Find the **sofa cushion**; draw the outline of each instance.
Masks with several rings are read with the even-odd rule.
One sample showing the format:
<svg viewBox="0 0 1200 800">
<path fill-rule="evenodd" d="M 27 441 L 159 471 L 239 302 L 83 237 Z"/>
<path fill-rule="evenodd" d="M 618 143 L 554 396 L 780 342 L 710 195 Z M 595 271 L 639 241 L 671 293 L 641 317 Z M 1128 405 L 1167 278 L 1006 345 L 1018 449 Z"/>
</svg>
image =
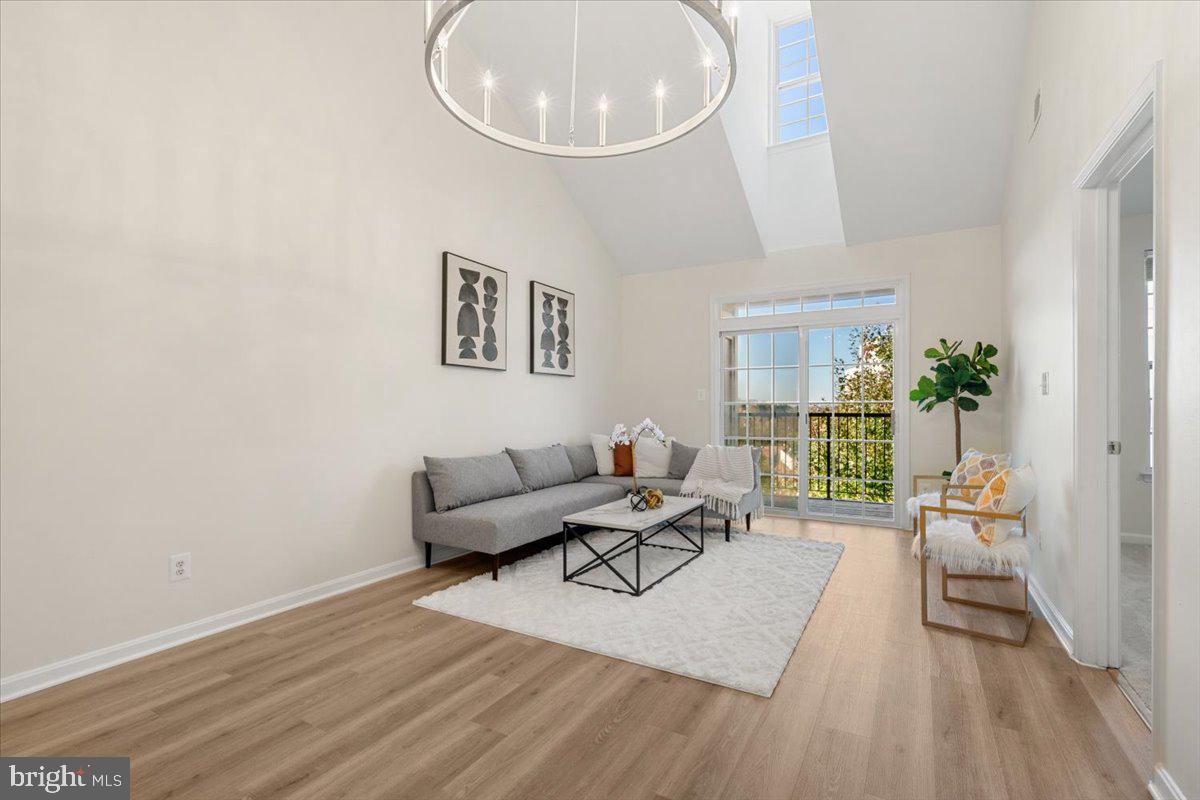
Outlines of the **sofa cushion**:
<svg viewBox="0 0 1200 800">
<path fill-rule="evenodd" d="M 614 460 L 613 451 L 609 446 L 609 437 L 601 434 L 590 434 L 590 440 L 597 466 L 597 472 L 601 475 L 612 475 L 614 471 Z"/>
<path fill-rule="evenodd" d="M 638 486 L 642 488 L 656 488 L 668 495 L 677 496 L 681 485 L 683 481 L 670 478 L 644 478 L 638 477 Z M 602 476 L 596 475 L 584 479 L 584 483 L 602 483 L 621 487 L 627 492 L 632 491 L 633 478 L 626 476 Z"/>
<path fill-rule="evenodd" d="M 585 482 L 572 482 L 537 491 L 485 501 L 453 510 L 443 514 L 429 515 L 426 521 L 428 541 L 488 553 L 497 553 L 551 535 L 561 533 L 563 516 L 622 498 L 626 493 L 617 486 Z"/>
<path fill-rule="evenodd" d="M 681 480 L 686 477 L 692 466 L 700 448 L 686 446 L 677 441 L 672 441 L 670 462 L 668 472 L 668 477 Z"/>
<path fill-rule="evenodd" d="M 524 489 L 519 476 L 508 453 L 503 452 L 493 455 L 457 458 L 424 457 L 428 479 L 432 489 L 436 511 L 443 512 L 466 505 L 522 493 Z"/>
<path fill-rule="evenodd" d="M 637 476 L 649 478 L 667 477 L 669 471 L 671 447 L 671 440 L 660 442 L 650 436 L 643 436 L 637 440 L 635 447 L 635 465 Z"/>
<path fill-rule="evenodd" d="M 520 449 L 506 448 L 507 453 L 515 467 L 525 491 L 534 491 L 576 481 L 574 471 L 565 447 L 560 444 L 547 447 L 531 449 Z"/>
<path fill-rule="evenodd" d="M 591 444 L 583 445 L 567 445 L 565 449 L 571 464 L 575 480 L 581 480 L 586 477 L 598 474 L 598 466 L 594 451 Z"/>
</svg>

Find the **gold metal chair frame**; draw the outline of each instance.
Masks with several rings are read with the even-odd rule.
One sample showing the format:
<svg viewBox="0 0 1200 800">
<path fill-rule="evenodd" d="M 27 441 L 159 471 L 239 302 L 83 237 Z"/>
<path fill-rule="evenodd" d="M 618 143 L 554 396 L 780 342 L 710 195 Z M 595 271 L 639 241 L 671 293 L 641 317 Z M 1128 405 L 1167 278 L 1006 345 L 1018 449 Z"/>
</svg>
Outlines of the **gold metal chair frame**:
<svg viewBox="0 0 1200 800">
<path fill-rule="evenodd" d="M 923 626 L 959 633 L 1005 644 L 1021 647 L 1026 643 L 1032 622 L 1032 614 L 1029 609 L 1029 594 L 1028 575 L 1023 578 L 1023 603 L 1018 607 L 992 603 L 951 596 L 949 592 L 949 579 L 996 581 L 1010 581 L 1015 579 L 1015 571 L 1007 574 L 985 574 L 951 573 L 943 563 L 941 567 L 941 596 L 944 601 L 1020 616 L 1024 623 L 1020 638 L 999 636 L 965 627 L 932 621 L 928 615 L 928 605 L 926 537 L 926 512 L 941 513 L 943 520 L 949 515 L 956 515 L 997 520 L 1010 520 L 1022 522 L 1022 535 L 1027 535 L 1026 508 L 1018 514 L 1006 514 L 998 512 L 948 508 L 945 504 L 946 485 L 942 490 L 942 504 L 938 506 L 920 505 L 918 519 L 919 525 L 921 573 L 921 614 Z M 983 487 L 954 487 L 977 491 Z"/>
</svg>

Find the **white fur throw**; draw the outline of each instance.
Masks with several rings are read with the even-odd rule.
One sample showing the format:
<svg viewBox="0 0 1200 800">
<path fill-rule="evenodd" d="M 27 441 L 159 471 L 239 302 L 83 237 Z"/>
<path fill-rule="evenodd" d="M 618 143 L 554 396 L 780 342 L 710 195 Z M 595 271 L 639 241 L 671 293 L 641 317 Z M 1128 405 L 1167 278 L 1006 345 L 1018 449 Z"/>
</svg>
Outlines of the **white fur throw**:
<svg viewBox="0 0 1200 800">
<path fill-rule="evenodd" d="M 742 497 L 754 489 L 754 472 L 752 451 L 749 446 L 731 447 L 707 445 L 698 452 L 695 460 L 680 488 L 679 496 L 701 497 L 709 509 L 731 518 L 737 515 Z"/>
<path fill-rule="evenodd" d="M 910 498 L 906 501 L 907 512 L 911 520 L 917 520 L 920 505 L 938 507 L 941 503 L 940 492 L 922 494 L 916 497 Z M 947 496 L 946 508 L 968 509 L 974 508 L 974 502 Z M 935 512 L 926 512 L 927 521 L 935 518 Z"/>
<path fill-rule="evenodd" d="M 951 519 L 944 520 L 939 517 L 931 522 L 927 511 L 926 557 L 944 563 L 950 570 L 970 572 L 1008 573 L 1014 568 L 1026 568 L 1030 560 L 1030 552 L 1026 540 L 1009 538 L 1000 544 L 990 547 L 979 542 L 969 524 Z M 913 557 L 920 557 L 920 535 L 913 538 L 911 550 Z"/>
</svg>

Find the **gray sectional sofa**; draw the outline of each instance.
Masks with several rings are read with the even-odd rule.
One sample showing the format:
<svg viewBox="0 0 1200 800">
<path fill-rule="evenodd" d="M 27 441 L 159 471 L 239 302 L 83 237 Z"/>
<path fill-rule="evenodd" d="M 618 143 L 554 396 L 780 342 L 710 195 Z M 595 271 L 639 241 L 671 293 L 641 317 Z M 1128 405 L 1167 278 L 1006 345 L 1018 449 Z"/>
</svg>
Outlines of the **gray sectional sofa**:
<svg viewBox="0 0 1200 800">
<path fill-rule="evenodd" d="M 412 474 L 413 538 L 425 544 L 426 567 L 432 565 L 432 545 L 439 544 L 492 555 L 492 579 L 498 579 L 499 553 L 562 532 L 561 517 L 625 497 L 632 488 L 632 477 L 599 476 L 591 444 L 576 446 L 557 445 L 530 450 L 508 450 L 498 454 L 472 458 L 425 458 L 426 469 Z M 639 478 L 639 486 L 659 489 L 668 495 L 677 495 L 696 450 L 681 446 L 672 459 L 670 478 Z M 755 489 L 744 497 L 734 516 L 744 520 L 748 531 L 753 513 L 763 505 L 758 452 L 755 453 Z M 730 518 L 707 510 L 706 514 L 724 519 L 726 540 L 730 532 Z"/>
</svg>

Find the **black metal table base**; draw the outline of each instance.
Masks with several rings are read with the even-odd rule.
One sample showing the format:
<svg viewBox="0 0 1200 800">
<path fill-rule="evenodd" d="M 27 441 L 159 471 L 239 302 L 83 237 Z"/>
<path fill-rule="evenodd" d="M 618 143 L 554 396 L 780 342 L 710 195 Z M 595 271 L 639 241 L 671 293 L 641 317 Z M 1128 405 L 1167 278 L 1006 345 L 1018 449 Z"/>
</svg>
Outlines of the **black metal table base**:
<svg viewBox="0 0 1200 800">
<path fill-rule="evenodd" d="M 563 522 L 563 580 L 586 586 L 639 596 L 699 557 L 704 553 L 704 505 L 699 506 L 701 516 L 699 542 L 677 527 L 676 523 L 697 510 L 690 509 L 664 521 L 651 531 L 630 532 L 629 536 L 601 553 L 584 537 L 588 533 L 610 529 L 600 525 L 587 525 Z M 691 556 L 646 586 L 642 586 L 641 575 L 641 552 L 643 547 L 649 547 L 691 553 Z M 603 566 L 612 572 L 627 588 L 604 586 L 583 581 L 577 578 Z M 567 561 L 567 547 L 572 537 L 584 545 L 593 557 L 582 565 L 569 572 Z M 691 547 L 652 543 L 648 540 L 671 528 L 688 543 Z M 631 551 L 635 552 L 635 568 L 632 582 L 612 562 L 617 558 Z"/>
</svg>

